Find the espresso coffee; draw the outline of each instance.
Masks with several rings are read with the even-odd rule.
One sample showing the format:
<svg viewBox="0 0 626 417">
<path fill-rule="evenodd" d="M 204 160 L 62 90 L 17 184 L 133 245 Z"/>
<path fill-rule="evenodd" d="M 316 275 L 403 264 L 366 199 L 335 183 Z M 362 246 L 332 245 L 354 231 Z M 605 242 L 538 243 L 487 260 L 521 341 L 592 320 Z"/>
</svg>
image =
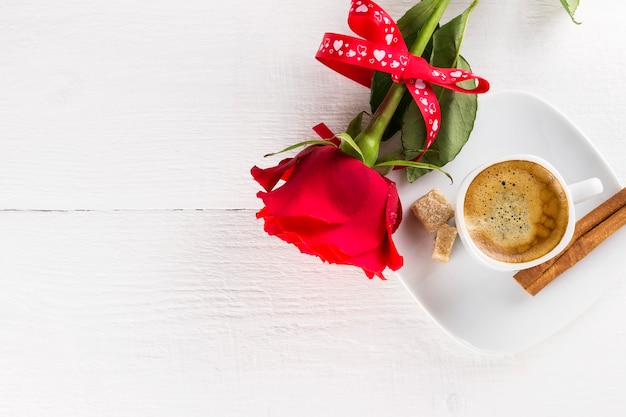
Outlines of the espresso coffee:
<svg viewBox="0 0 626 417">
<path fill-rule="evenodd" d="M 469 235 L 479 249 L 491 258 L 508 263 L 519 263 L 534 260 L 548 253 L 559 243 L 566 231 L 569 214 L 567 197 L 562 185 L 552 173 L 539 164 L 523 160 L 511 160 L 492 165 L 482 171 L 474 178 L 467 191 L 464 203 L 464 218 Z"/>
</svg>

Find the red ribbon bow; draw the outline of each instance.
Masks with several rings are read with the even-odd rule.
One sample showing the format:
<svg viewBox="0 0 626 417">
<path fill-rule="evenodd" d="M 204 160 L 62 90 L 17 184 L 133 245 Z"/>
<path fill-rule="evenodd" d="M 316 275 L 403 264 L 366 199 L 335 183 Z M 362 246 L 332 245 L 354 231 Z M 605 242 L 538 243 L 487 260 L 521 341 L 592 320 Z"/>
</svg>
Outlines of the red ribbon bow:
<svg viewBox="0 0 626 417">
<path fill-rule="evenodd" d="M 489 83 L 484 79 L 468 71 L 461 69 L 432 67 L 425 59 L 410 53 L 395 22 L 381 7 L 371 1 L 353 0 L 348 19 L 349 28 L 365 39 L 333 33 L 326 33 L 316 55 L 318 60 L 332 69 L 369 88 L 375 71 L 390 73 L 393 81 L 404 83 L 414 99 L 424 119 L 427 131 L 427 137 L 424 151 L 429 148 L 436 137 L 439 130 L 441 117 L 439 104 L 431 84 L 438 85 L 455 91 L 467 93 L 483 93 L 489 90 Z M 472 79 L 477 80 L 478 84 L 472 90 L 461 87 L 457 83 Z"/>
</svg>

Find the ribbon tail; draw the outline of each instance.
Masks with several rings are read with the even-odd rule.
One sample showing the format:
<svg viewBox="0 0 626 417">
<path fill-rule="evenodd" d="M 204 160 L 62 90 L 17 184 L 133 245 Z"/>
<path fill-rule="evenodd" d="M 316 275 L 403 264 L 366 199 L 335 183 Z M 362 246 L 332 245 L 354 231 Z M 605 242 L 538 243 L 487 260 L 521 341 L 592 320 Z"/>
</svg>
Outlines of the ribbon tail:
<svg viewBox="0 0 626 417">
<path fill-rule="evenodd" d="M 322 122 L 316 125 L 312 128 L 317 135 L 322 139 L 330 142 L 338 146 L 341 142 L 332 131 L 326 124 Z"/>
<path fill-rule="evenodd" d="M 322 122 L 312 127 L 312 129 L 321 139 L 326 140 L 332 140 L 335 136 L 335 135 L 332 131 L 326 124 Z"/>
<path fill-rule="evenodd" d="M 455 68 L 446 68 L 430 67 L 428 72 L 424 74 L 424 79 L 428 82 L 445 88 L 453 91 L 471 94 L 479 94 L 487 92 L 490 88 L 489 82 L 485 79 L 467 70 Z M 475 81 L 474 85 L 471 89 L 463 87 L 458 84 L 466 81 Z"/>
<path fill-rule="evenodd" d="M 431 85 L 423 80 L 419 79 L 408 79 L 405 84 L 422 115 L 426 129 L 426 135 L 423 149 L 418 156 L 412 159 L 412 161 L 417 161 L 421 159 L 436 139 L 441 123 L 441 110 L 435 93 Z"/>
</svg>

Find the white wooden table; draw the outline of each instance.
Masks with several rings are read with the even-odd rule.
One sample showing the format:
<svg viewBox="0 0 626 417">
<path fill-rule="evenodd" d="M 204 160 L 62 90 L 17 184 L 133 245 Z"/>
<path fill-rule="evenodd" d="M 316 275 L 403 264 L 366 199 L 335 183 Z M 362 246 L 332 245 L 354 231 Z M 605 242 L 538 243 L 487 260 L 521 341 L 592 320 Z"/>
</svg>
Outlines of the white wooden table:
<svg viewBox="0 0 626 417">
<path fill-rule="evenodd" d="M 309 128 L 321 121 L 339 131 L 357 111 L 367 109 L 368 91 L 315 62 L 314 53 L 324 31 L 347 32 L 348 0 L 286 1 L 113 0 L 108 2 L 62 1 L 4 1 L 0 6 L 0 416 L 497 416 L 509 415 L 556 416 L 619 415 L 626 407 L 626 302 L 626 284 L 621 281 L 588 312 L 554 336 L 522 353 L 495 357 L 479 355 L 453 341 L 431 321 L 396 278 L 369 281 L 357 269 L 326 265 L 265 234 L 254 213 L 261 207 L 248 169 L 255 164 L 273 165 L 261 155 L 313 136 Z M 556 0 L 483 0 L 473 12 L 462 51 L 476 72 L 491 80 L 493 91 L 526 90 L 556 105 L 582 129 L 626 184 L 626 103 L 625 4 L 618 0 L 583 0 L 578 16 L 583 25 L 574 25 Z M 400 17 L 412 1 L 378 1 L 393 17 Z M 463 10 L 469 2 L 453 0 L 445 19 Z"/>
</svg>

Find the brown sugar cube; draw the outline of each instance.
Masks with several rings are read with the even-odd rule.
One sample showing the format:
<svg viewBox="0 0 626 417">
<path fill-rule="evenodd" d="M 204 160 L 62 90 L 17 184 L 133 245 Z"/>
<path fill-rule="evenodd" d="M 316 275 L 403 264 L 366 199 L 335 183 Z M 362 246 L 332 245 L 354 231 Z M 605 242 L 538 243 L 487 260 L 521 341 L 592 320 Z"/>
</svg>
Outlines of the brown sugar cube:
<svg viewBox="0 0 626 417">
<path fill-rule="evenodd" d="M 414 214 L 423 225 L 429 233 L 436 231 L 440 226 L 448 222 L 454 215 L 454 209 L 443 194 L 438 189 L 433 189 L 416 201 L 411 208 Z"/>
<path fill-rule="evenodd" d="M 457 235 L 457 229 L 453 226 L 447 224 L 443 224 L 437 231 L 432 255 L 432 259 L 444 263 L 448 262 L 450 258 L 452 248 Z"/>
</svg>

